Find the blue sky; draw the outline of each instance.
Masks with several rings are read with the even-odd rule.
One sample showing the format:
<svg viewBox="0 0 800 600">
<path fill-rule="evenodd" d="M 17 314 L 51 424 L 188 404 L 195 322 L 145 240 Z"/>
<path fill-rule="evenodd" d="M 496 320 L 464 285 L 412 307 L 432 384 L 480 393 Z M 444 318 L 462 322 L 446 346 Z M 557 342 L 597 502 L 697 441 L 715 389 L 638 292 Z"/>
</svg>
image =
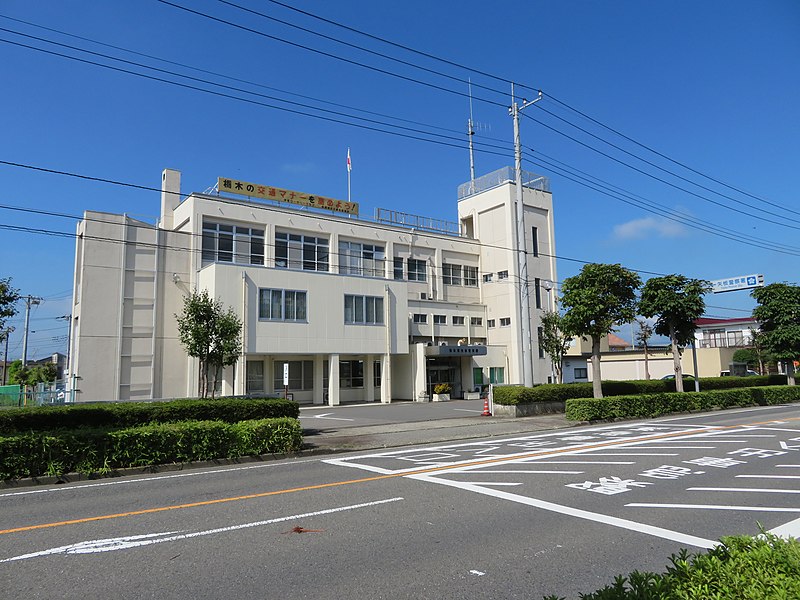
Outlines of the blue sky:
<svg viewBox="0 0 800 600">
<path fill-rule="evenodd" d="M 800 95 L 800 4 L 795 1 L 529 2 L 503 6 L 470 0 L 457 3 L 287 0 L 293 7 L 462 65 L 466 70 L 391 46 L 264 0 L 173 0 L 175 4 L 236 24 L 239 28 L 153 0 L 135 2 L 6 0 L 0 7 L 0 61 L 5 86 L 0 100 L 3 140 L 0 160 L 156 188 L 164 167 L 181 170 L 184 193 L 207 190 L 220 175 L 338 198 L 347 198 L 346 150 L 353 156 L 352 194 L 366 216 L 379 207 L 455 221 L 457 186 L 469 179 L 469 160 L 464 140 L 469 108 L 466 79 L 473 81 L 477 175 L 513 164 L 509 80 L 544 91 L 544 100 L 524 111 L 521 142 L 527 147 L 524 168 L 552 178 L 559 280 L 575 274 L 582 264 L 568 259 L 616 263 L 647 272 L 713 279 L 762 272 L 767 281 L 798 281 L 800 125 L 796 100 Z M 66 349 L 66 324 L 54 317 L 70 313 L 76 219 L 32 213 L 36 210 L 79 217 L 85 209 L 122 213 L 153 221 L 159 210 L 159 194 L 0 164 L 3 191 L 0 212 L 0 278 L 10 277 L 22 293 L 45 298 L 32 313 L 29 359 Z M 33 50 L 18 43 L 290 109 L 285 111 L 167 84 Z M 372 127 L 446 142 L 438 144 L 310 117 L 311 113 L 350 122 L 356 120 L 270 99 L 265 95 L 373 119 Z M 745 291 L 707 297 L 709 316 L 739 317 L 754 304 Z M 17 35 L 24 34 L 262 94 L 258 96 L 180 78 Z M 265 19 L 233 4 L 447 75 L 423 71 Z M 626 198 L 654 205 L 657 215 L 574 182 L 587 174 L 623 190 Z M 20 356 L 23 311 L 11 321 L 10 359 Z M 598 122 L 664 155 L 659 156 L 605 128 Z M 286 43 L 302 45 L 354 62 L 348 63 Z M 687 219 L 724 237 L 687 226 Z M 517 88 L 521 96 L 533 98 L 534 90 Z M 147 54 L 151 59 L 95 43 Z M 364 63 L 400 77 L 354 65 Z M 233 77 L 227 80 L 186 66 Z M 424 132 L 394 129 L 387 122 Z"/>
</svg>

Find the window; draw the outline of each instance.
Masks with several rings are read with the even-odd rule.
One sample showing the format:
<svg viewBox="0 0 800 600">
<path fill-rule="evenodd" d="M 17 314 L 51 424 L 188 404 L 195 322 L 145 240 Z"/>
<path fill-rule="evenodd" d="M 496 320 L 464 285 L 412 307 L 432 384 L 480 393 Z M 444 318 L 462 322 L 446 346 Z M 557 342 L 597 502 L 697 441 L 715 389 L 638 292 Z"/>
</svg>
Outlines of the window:
<svg viewBox="0 0 800 600">
<path fill-rule="evenodd" d="M 509 275 L 508 269 L 503 271 L 499 271 L 498 274 L 498 280 L 507 279 Z"/>
<path fill-rule="evenodd" d="M 427 323 L 427 314 L 413 314 L 413 323 L 418 324 L 423 324 Z"/>
<path fill-rule="evenodd" d="M 494 328 L 495 326 L 495 321 L 494 319 L 491 319 L 487 320 L 487 327 L 490 328 Z"/>
<path fill-rule="evenodd" d="M 297 269 L 315 271 L 329 271 L 329 244 L 328 239 L 285 232 L 276 231 L 275 254 L 275 266 L 279 268 Z"/>
<path fill-rule="evenodd" d="M 283 379 L 283 365 L 288 362 L 289 368 L 289 373 L 288 386 L 289 390 L 313 390 L 313 361 L 287 361 L 277 360 L 273 362 L 273 391 L 284 390 Z"/>
<path fill-rule="evenodd" d="M 363 388 L 364 384 L 363 361 L 355 360 L 344 360 L 339 362 L 340 388 Z"/>
<path fill-rule="evenodd" d="M 473 266 L 463 266 L 464 280 L 464 285 L 470 287 L 477 287 L 478 281 L 477 279 L 478 271 L 477 267 Z"/>
<path fill-rule="evenodd" d="M 271 289 L 259 288 L 259 319 L 272 320 L 295 321 L 305 321 L 307 318 L 307 311 L 306 292 L 302 291 Z"/>
<path fill-rule="evenodd" d="M 373 383 L 376 388 L 381 387 L 381 361 L 374 361 L 373 366 Z"/>
<path fill-rule="evenodd" d="M 409 258 L 407 261 L 408 281 L 418 281 L 422 282 L 426 281 L 426 264 L 424 260 L 413 259 Z"/>
<path fill-rule="evenodd" d="M 534 282 L 535 292 L 535 306 L 538 310 L 542 308 L 541 301 L 541 278 L 535 278 L 535 284 Z"/>
<path fill-rule="evenodd" d="M 462 265 L 445 264 L 442 265 L 443 283 L 447 285 L 462 285 Z"/>
<path fill-rule="evenodd" d="M 204 263 L 217 262 L 224 262 L 240 264 L 264 265 L 264 230 L 262 229 L 230 225 L 204 220 L 202 232 L 202 259 Z"/>
<path fill-rule="evenodd" d="M 248 361 L 246 363 L 246 394 L 264 393 L 264 361 Z"/>
<path fill-rule="evenodd" d="M 483 281 L 484 283 L 488 283 L 492 281 L 493 275 L 492 273 L 488 273 L 483 275 Z"/>
<path fill-rule="evenodd" d="M 545 354 L 543 346 L 543 342 L 544 332 L 543 327 L 537 327 L 538 345 L 538 354 L 539 358 L 544 358 Z"/>
<path fill-rule="evenodd" d="M 347 324 L 375 324 L 382 325 L 384 322 L 383 298 L 379 297 L 346 295 L 344 297 L 344 322 Z"/>
<path fill-rule="evenodd" d="M 532 227 L 532 253 L 533 257 L 539 257 L 539 250 L 538 231 L 537 227 Z"/>
<path fill-rule="evenodd" d="M 489 370 L 490 375 L 489 377 L 490 383 L 495 384 L 500 384 L 504 383 L 504 367 L 490 367 Z"/>
<path fill-rule="evenodd" d="M 339 241 L 339 272 L 342 274 L 376 277 L 385 277 L 385 260 L 384 247 L 380 246 L 355 242 Z"/>
<path fill-rule="evenodd" d="M 507 327 L 511 325 L 511 318 L 507 317 L 508 318 L 501 318 L 500 321 L 500 326 L 503 327 Z"/>
<path fill-rule="evenodd" d="M 404 262 L 403 258 L 399 257 L 394 257 L 394 261 L 393 270 L 395 280 L 404 280 Z"/>
<path fill-rule="evenodd" d="M 471 317 L 470 320 L 470 325 L 475 326 L 482 326 L 483 322 L 482 318 L 480 317 Z"/>
<path fill-rule="evenodd" d="M 576 368 L 578 367 L 574 368 L 574 378 L 577 379 L 588 379 L 588 368 Z"/>
<path fill-rule="evenodd" d="M 482 368 L 478 367 L 473 367 L 472 371 L 473 373 L 473 385 L 478 386 L 483 385 L 483 372 Z"/>
<path fill-rule="evenodd" d="M 463 326 L 465 323 L 465 317 L 461 316 L 453 316 L 452 319 L 452 325 L 457 326 Z"/>
<path fill-rule="evenodd" d="M 434 315 L 433 318 L 433 322 L 434 324 L 445 325 L 447 324 L 447 316 L 445 315 Z"/>
</svg>

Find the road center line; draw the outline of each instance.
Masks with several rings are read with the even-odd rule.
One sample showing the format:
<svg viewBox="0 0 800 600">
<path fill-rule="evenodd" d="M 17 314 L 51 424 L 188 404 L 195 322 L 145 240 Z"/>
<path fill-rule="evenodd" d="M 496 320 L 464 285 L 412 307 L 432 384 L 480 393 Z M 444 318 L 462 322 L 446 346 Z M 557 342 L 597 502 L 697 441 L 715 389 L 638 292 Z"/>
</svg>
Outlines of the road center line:
<svg viewBox="0 0 800 600">
<path fill-rule="evenodd" d="M 794 489 L 770 489 L 748 488 L 734 488 L 712 487 L 693 487 L 691 488 L 687 488 L 687 491 L 707 491 L 730 492 L 764 493 L 777 493 L 796 494 L 800 494 L 800 490 Z"/>
<path fill-rule="evenodd" d="M 719 431 L 759 426 L 772 421 L 747 424 L 729 425 L 705 428 L 701 432 L 694 426 L 690 429 L 647 436 L 643 436 L 639 439 L 611 440 L 581 447 L 570 446 L 553 450 L 542 450 L 518 455 L 473 461 L 452 465 L 424 468 L 412 471 L 390 472 L 369 477 L 251 494 L 246 495 L 151 508 L 121 513 L 103 515 L 11 528 L 0 530 L 0 535 L 78 524 L 191 508 L 241 501 L 278 495 L 364 483 L 386 479 L 440 472 L 468 466 L 477 466 L 517 461 L 527 458 L 589 452 L 593 449 L 615 447 L 642 442 L 679 437 L 695 436 L 701 433 L 708 433 L 711 428 Z M 360 465 L 348 464 L 346 461 L 332 460 L 325 463 L 358 468 L 365 468 Z M 391 458 L 386 453 L 379 457 Z M 623 454 L 619 456 L 636 456 L 633 454 Z M 800 420 L 792 418 L 787 420 Z"/>
</svg>

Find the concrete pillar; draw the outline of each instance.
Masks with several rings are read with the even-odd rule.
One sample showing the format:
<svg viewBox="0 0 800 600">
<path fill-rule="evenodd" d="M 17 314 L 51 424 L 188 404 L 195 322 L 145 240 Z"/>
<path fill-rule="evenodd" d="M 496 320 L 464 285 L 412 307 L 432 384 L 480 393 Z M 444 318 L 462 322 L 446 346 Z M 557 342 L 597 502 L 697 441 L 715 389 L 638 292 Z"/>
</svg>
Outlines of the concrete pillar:
<svg viewBox="0 0 800 600">
<path fill-rule="evenodd" d="M 364 372 L 365 384 L 364 388 L 365 392 L 365 396 L 364 400 L 367 402 L 373 402 L 375 398 L 374 373 L 374 355 L 368 354 L 365 359 L 364 368 Z"/>
<path fill-rule="evenodd" d="M 338 244 L 338 234 L 334 232 L 330 234 L 329 249 L 329 269 L 331 273 L 339 273 L 339 268 L 340 260 Z"/>
<path fill-rule="evenodd" d="M 391 355 L 387 353 L 382 355 L 381 360 L 381 402 L 385 404 L 391 403 L 392 390 L 391 367 Z"/>
<path fill-rule="evenodd" d="M 324 404 L 324 387 L 323 383 L 324 379 L 324 360 L 323 355 L 318 354 L 314 356 L 313 373 L 313 404 L 317 404 L 321 405 Z"/>
<path fill-rule="evenodd" d="M 427 391 L 426 372 L 426 367 L 425 344 L 417 343 L 412 346 L 412 359 L 414 383 L 414 401 L 427 401 L 430 399 L 422 395 Z"/>
<path fill-rule="evenodd" d="M 329 374 L 328 397 L 328 405 L 335 406 L 340 404 L 339 358 L 339 354 L 329 354 Z"/>
</svg>

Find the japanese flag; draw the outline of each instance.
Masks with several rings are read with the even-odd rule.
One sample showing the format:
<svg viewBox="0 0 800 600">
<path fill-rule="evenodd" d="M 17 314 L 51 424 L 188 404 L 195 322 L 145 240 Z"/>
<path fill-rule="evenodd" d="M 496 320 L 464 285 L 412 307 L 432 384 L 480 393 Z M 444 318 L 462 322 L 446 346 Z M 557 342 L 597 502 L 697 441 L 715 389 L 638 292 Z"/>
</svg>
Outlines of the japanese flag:
<svg viewBox="0 0 800 600">
<path fill-rule="evenodd" d="M 346 163 L 347 165 L 347 169 L 348 173 L 351 172 L 352 168 L 351 161 L 350 153 L 350 149 L 348 147 L 347 154 L 347 159 Z"/>
</svg>

